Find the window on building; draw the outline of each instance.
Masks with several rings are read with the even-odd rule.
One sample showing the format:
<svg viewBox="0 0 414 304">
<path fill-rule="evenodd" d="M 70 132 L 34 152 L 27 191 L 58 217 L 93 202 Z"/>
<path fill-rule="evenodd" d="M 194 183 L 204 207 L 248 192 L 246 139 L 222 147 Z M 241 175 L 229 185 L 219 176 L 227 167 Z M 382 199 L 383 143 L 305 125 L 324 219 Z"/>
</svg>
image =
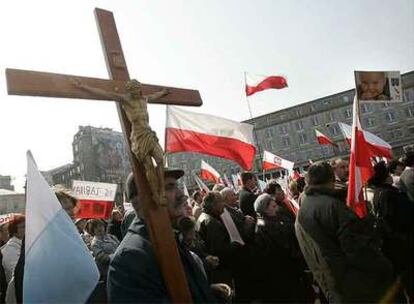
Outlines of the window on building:
<svg viewBox="0 0 414 304">
<path fill-rule="evenodd" d="M 408 133 L 412 135 L 414 135 L 414 127 L 410 127 L 409 129 L 408 127 Z"/>
<path fill-rule="evenodd" d="M 387 108 L 391 106 L 390 105 L 388 102 L 384 102 L 382 105 L 383 108 Z"/>
<path fill-rule="evenodd" d="M 272 138 L 273 136 L 273 130 L 272 128 L 268 128 L 265 130 L 265 134 L 266 138 Z"/>
<path fill-rule="evenodd" d="M 307 143 L 307 137 L 305 133 L 301 133 L 300 135 L 299 133 L 299 142 L 301 145 Z"/>
<path fill-rule="evenodd" d="M 327 116 L 328 121 L 334 121 L 335 119 L 335 114 L 333 112 L 329 112 L 328 111 Z"/>
<path fill-rule="evenodd" d="M 360 107 L 360 109 L 362 113 L 366 113 L 370 112 L 371 109 L 370 105 L 366 103 L 362 103 Z"/>
<path fill-rule="evenodd" d="M 336 136 L 339 132 L 338 126 L 336 124 L 334 125 L 330 125 L 329 128 L 329 132 L 332 136 Z"/>
<path fill-rule="evenodd" d="M 410 102 L 408 101 L 414 101 L 414 88 L 412 88 L 404 90 L 404 101 Z"/>
<path fill-rule="evenodd" d="M 295 124 L 295 128 L 298 130 L 303 130 L 303 125 L 302 121 L 296 121 Z"/>
<path fill-rule="evenodd" d="M 402 131 L 400 130 L 402 129 L 396 129 L 390 132 L 390 138 L 393 139 L 397 139 L 402 137 L 403 135 Z"/>
<path fill-rule="evenodd" d="M 407 117 L 414 117 L 414 106 L 410 106 L 410 107 L 405 108 L 405 113 Z"/>
<path fill-rule="evenodd" d="M 344 102 L 346 103 L 349 102 L 350 99 L 348 95 L 346 95 L 342 96 L 343 103 Z"/>
<path fill-rule="evenodd" d="M 273 144 L 270 140 L 269 142 L 267 142 L 265 146 L 267 151 L 273 151 L 274 147 L 273 148 Z"/>
<path fill-rule="evenodd" d="M 353 109 L 349 108 L 345 110 L 344 113 L 345 118 L 351 118 L 352 116 L 352 110 Z"/>
<path fill-rule="evenodd" d="M 327 156 L 331 153 L 330 152 L 329 146 L 322 146 L 321 149 L 321 154 L 325 156 Z"/>
<path fill-rule="evenodd" d="M 368 127 L 373 127 L 375 125 L 375 121 L 374 118 L 366 118 L 365 121 L 365 125 Z"/>
<path fill-rule="evenodd" d="M 316 115 L 312 117 L 311 116 L 311 120 L 314 127 L 315 126 L 319 125 L 319 119 L 317 115 Z"/>
<path fill-rule="evenodd" d="M 279 129 L 280 133 L 282 134 L 286 134 L 287 133 L 287 129 L 286 126 L 282 125 L 284 126 L 280 126 Z"/>
<path fill-rule="evenodd" d="M 282 138 L 283 146 L 285 147 L 289 147 L 290 145 L 290 138 L 288 137 L 284 137 Z"/>
<path fill-rule="evenodd" d="M 389 122 L 394 122 L 395 120 L 395 116 L 394 112 L 388 112 L 384 115 L 386 116 L 386 120 Z"/>
<path fill-rule="evenodd" d="M 311 104 L 310 107 L 310 109 L 312 112 L 316 110 L 316 106 L 313 104 Z"/>
</svg>

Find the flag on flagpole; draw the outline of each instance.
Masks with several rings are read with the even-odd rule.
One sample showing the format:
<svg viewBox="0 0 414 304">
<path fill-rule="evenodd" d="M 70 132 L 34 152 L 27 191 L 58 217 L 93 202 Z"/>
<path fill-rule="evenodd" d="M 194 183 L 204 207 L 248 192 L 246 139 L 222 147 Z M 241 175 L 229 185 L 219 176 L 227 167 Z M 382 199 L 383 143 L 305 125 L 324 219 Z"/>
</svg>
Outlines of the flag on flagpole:
<svg viewBox="0 0 414 304">
<path fill-rule="evenodd" d="M 263 170 L 277 169 L 282 168 L 282 169 L 286 169 L 289 171 L 293 170 L 294 164 L 294 162 L 289 161 L 278 156 L 267 151 L 264 151 L 263 158 L 263 162 L 262 166 Z"/>
<path fill-rule="evenodd" d="M 27 172 L 26 224 L 25 243 L 25 258 L 23 290 L 23 299 L 25 303 L 85 303 L 94 289 L 98 282 L 100 275 L 94 260 L 71 219 L 62 207 L 57 198 L 39 171 L 29 150 L 27 154 L 28 167 Z"/>
<path fill-rule="evenodd" d="M 339 146 L 327 136 L 322 133 L 319 131 L 315 129 L 316 135 L 317 140 L 320 145 L 331 145 L 337 147 Z"/>
<path fill-rule="evenodd" d="M 251 170 L 256 150 L 254 143 L 253 129 L 253 125 L 238 122 L 210 115 L 191 112 L 183 110 L 177 107 L 167 106 L 166 140 L 165 149 L 168 153 L 181 152 L 196 152 L 228 159 L 234 161 L 246 170 Z"/>
<path fill-rule="evenodd" d="M 232 179 L 232 180 L 234 187 L 234 188 L 237 192 L 240 188 L 238 181 L 238 176 L 234 174 L 231 175 Z"/>
<path fill-rule="evenodd" d="M 363 132 L 364 138 L 368 147 L 368 152 L 371 157 L 384 157 L 388 159 L 392 159 L 392 149 L 391 145 L 379 137 L 365 130 L 361 132 Z M 345 123 L 337 122 L 347 142 L 351 145 L 351 140 L 353 132 L 353 128 Z"/>
<path fill-rule="evenodd" d="M 222 181 L 220 175 L 213 167 L 203 160 L 201 160 L 201 168 L 200 177 L 206 180 L 209 180 L 215 183 L 215 184 L 219 184 L 223 182 Z"/>
<path fill-rule="evenodd" d="M 245 89 L 246 93 L 246 96 L 250 96 L 258 92 L 269 89 L 282 89 L 288 86 L 286 78 L 281 76 L 268 76 L 256 75 L 245 73 L 245 77 L 246 85 Z"/>
<path fill-rule="evenodd" d="M 371 156 L 370 147 L 365 138 L 365 134 L 361 127 L 359 119 L 359 105 L 357 97 L 354 97 L 353 114 L 353 120 L 351 144 L 351 149 L 349 167 L 349 180 L 347 198 L 347 205 L 361 218 L 365 217 L 367 213 L 367 209 L 366 202 L 363 195 L 363 187 L 374 173 L 370 157 Z"/>
<path fill-rule="evenodd" d="M 183 180 L 183 191 L 185 196 L 187 196 L 187 202 L 190 206 L 191 205 L 191 201 L 189 192 L 185 182 Z"/>
<path fill-rule="evenodd" d="M 200 190 L 201 191 L 205 191 L 207 193 L 209 192 L 209 188 L 207 186 L 198 176 L 194 174 L 194 178 Z"/>
</svg>

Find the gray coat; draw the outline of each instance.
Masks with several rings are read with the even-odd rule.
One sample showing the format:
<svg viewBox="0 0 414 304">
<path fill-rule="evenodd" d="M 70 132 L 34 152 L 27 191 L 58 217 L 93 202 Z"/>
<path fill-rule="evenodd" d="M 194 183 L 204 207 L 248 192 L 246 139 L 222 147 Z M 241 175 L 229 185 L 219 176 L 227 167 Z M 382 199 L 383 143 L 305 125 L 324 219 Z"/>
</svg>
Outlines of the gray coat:
<svg viewBox="0 0 414 304">
<path fill-rule="evenodd" d="M 311 271 L 330 302 L 338 303 L 358 301 L 363 302 L 377 302 L 379 298 L 383 296 L 392 282 L 392 265 L 381 253 L 375 238 L 369 232 L 367 225 L 354 214 L 341 200 L 334 196 L 334 191 L 320 189 L 320 190 L 307 189 L 304 195 L 295 226 L 297 236 L 301 250 Z"/>
</svg>

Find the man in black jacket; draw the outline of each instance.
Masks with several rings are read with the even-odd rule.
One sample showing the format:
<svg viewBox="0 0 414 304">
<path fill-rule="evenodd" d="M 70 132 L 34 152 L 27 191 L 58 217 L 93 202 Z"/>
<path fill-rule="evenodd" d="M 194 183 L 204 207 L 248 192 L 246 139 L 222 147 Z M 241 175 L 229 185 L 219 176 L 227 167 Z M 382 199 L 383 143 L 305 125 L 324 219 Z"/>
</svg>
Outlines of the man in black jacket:
<svg viewBox="0 0 414 304">
<path fill-rule="evenodd" d="M 137 193 L 131 193 L 130 197 L 137 216 L 130 225 L 127 233 L 114 255 L 109 267 L 107 288 L 110 302 L 115 303 L 126 303 L 130 302 L 139 303 L 150 303 L 171 302 L 170 298 L 152 247 L 147 228 L 141 212 Z M 181 242 L 177 242 L 178 249 L 194 303 L 208 303 L 215 302 L 206 278 L 188 250 Z M 181 170 L 165 170 L 165 185 L 169 216 L 172 220 L 176 219 L 181 215 L 185 215 L 185 207 L 186 197 L 183 193 L 177 186 L 177 180 L 185 173 Z M 132 178 L 132 184 L 135 185 Z"/>
<path fill-rule="evenodd" d="M 256 213 L 254 209 L 254 203 L 257 197 L 257 196 L 254 192 L 257 187 L 257 182 L 256 178 L 254 174 L 250 172 L 245 172 L 241 174 L 242 184 L 242 189 L 239 194 L 240 207 L 244 215 L 249 215 L 256 219 Z"/>
</svg>

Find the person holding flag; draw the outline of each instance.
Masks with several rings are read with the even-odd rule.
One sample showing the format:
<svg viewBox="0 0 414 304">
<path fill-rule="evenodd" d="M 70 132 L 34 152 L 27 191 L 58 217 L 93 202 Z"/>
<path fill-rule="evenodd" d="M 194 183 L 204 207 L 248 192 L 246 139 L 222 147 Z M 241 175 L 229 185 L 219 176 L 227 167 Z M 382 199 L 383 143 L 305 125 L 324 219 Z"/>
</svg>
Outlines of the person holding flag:
<svg viewBox="0 0 414 304">
<path fill-rule="evenodd" d="M 371 303 L 380 301 L 386 294 L 393 282 L 392 274 L 393 269 L 389 260 L 383 256 L 376 238 L 369 233 L 370 229 L 366 221 L 362 221 L 351 209 L 347 207 L 334 190 L 334 184 L 335 176 L 332 168 L 327 162 L 317 162 L 310 167 L 307 174 L 307 186 L 302 196 L 302 204 L 299 210 L 295 226 L 296 234 L 301 250 L 312 273 L 329 302 L 336 303 L 358 302 Z"/>
</svg>

